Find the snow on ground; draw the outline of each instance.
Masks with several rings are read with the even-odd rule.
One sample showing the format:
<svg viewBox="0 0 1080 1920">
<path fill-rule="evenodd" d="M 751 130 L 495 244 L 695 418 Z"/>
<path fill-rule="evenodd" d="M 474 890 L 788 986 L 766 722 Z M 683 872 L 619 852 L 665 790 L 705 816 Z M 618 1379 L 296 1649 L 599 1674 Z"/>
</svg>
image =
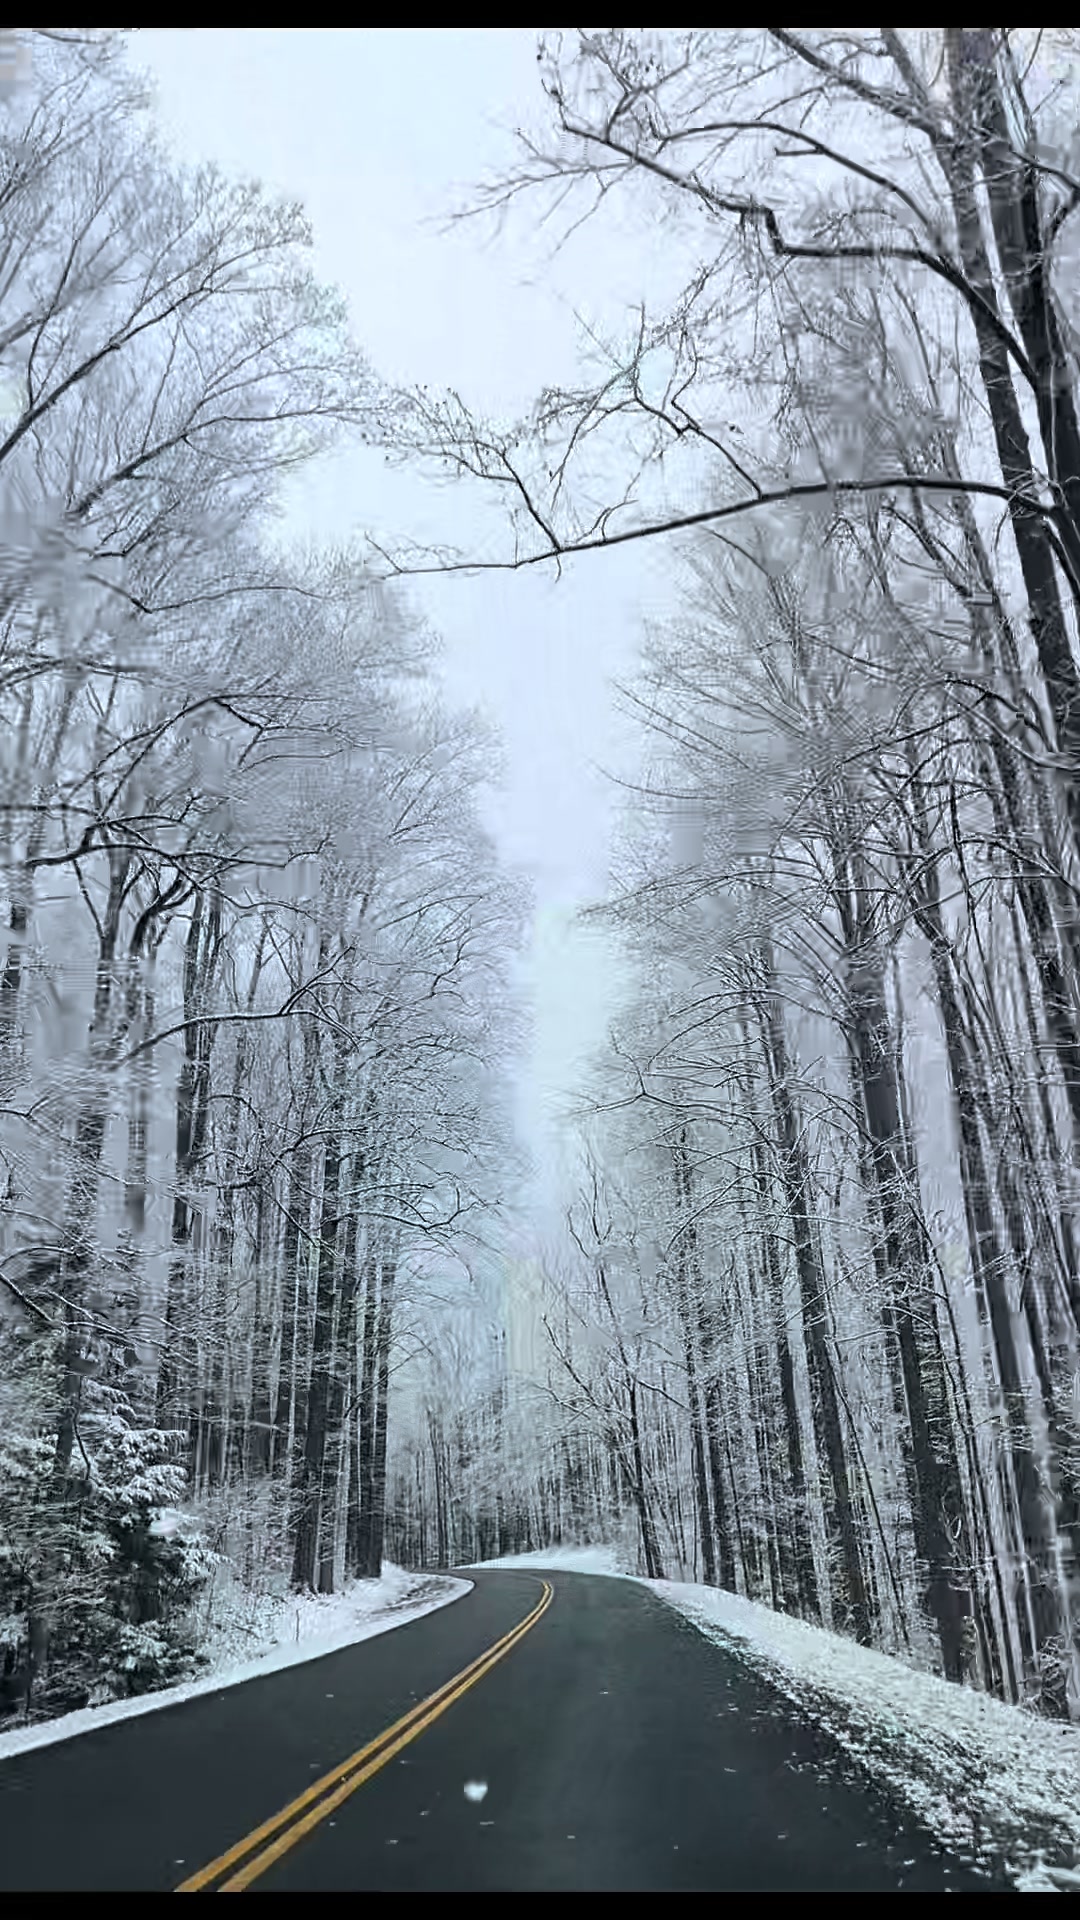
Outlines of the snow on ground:
<svg viewBox="0 0 1080 1920">
<path fill-rule="evenodd" d="M 905 1665 L 902 1661 L 724 1591 L 699 1585 L 639 1580 L 711 1640 L 740 1658 L 829 1735 L 860 1769 L 961 1858 L 980 1867 L 1003 1863 L 1019 1891 L 1080 1890 L 1080 1729 L 1056 1723 Z M 617 1575 L 624 1571 L 610 1548 L 562 1548 L 511 1557 L 484 1565 L 548 1567 Z"/>
<path fill-rule="evenodd" d="M 822 1727 L 855 1762 L 959 1856 L 979 1866 L 1003 1862 L 1020 1891 L 1080 1888 L 1080 1728 L 1068 1727 L 905 1665 L 902 1661 L 734 1595 L 703 1586 L 642 1581 L 714 1642 L 737 1654 Z"/>
<path fill-rule="evenodd" d="M 306 1595 L 249 1602 L 243 1621 L 235 1609 L 226 1609 L 201 1644 L 212 1664 L 195 1679 L 160 1691 L 84 1709 L 44 1722 L 0 1733 L 0 1759 L 205 1694 L 294 1665 L 381 1634 L 458 1599 L 473 1588 L 469 1580 L 417 1574 L 386 1563 L 379 1581 L 355 1582 L 337 1596 Z"/>
<path fill-rule="evenodd" d="M 556 1547 L 540 1551 L 508 1556 L 475 1564 L 476 1568 L 559 1568 L 616 1577 L 627 1577 L 626 1570 L 621 1564 L 615 1549 L 608 1547 Z"/>
</svg>

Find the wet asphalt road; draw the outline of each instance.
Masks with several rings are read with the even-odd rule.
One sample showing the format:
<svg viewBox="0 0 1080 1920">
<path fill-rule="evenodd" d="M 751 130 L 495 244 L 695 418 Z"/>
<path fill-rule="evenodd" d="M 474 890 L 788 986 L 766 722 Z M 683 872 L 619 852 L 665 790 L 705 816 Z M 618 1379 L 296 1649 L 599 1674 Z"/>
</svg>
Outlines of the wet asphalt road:
<svg viewBox="0 0 1080 1920">
<path fill-rule="evenodd" d="M 731 1655 L 711 1644 L 647 1590 L 633 1583 L 573 1573 L 506 1570 L 469 1573 L 476 1586 L 465 1598 L 356 1647 L 0 1762 L 0 1888 L 7 1890 L 175 1890 L 290 1804 L 293 1816 L 206 1884 L 209 1891 L 255 1860 L 251 1891 L 992 1891 L 996 1884 L 947 1856 L 846 1771 L 833 1746 Z M 553 1598 L 525 1634 L 400 1750 L 375 1749 L 362 1783 L 316 1823 L 319 1800 L 296 1810 L 296 1799 L 436 1692 L 535 1611 L 547 1581 Z"/>
</svg>

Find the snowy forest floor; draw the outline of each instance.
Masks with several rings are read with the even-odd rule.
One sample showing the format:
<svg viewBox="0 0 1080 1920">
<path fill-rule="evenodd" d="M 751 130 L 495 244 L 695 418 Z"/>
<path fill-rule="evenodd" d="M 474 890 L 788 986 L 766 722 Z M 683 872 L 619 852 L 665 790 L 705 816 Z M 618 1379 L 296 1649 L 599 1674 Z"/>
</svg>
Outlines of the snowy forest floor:
<svg viewBox="0 0 1080 1920">
<path fill-rule="evenodd" d="M 247 1592 L 236 1579 L 216 1583 L 211 1596 L 202 1602 L 207 1618 L 198 1651 L 209 1661 L 196 1678 L 162 1690 L 75 1711 L 44 1722 L 11 1727 L 0 1734 L 0 1759 L 120 1720 L 133 1717 L 309 1660 L 390 1630 L 460 1598 L 472 1588 L 470 1581 L 417 1573 L 386 1563 L 379 1581 L 355 1581 L 338 1595 L 274 1595 Z"/>
<path fill-rule="evenodd" d="M 910 1667 L 901 1661 L 727 1592 L 700 1585 L 640 1580 L 711 1640 L 750 1665 L 805 1716 L 821 1727 L 857 1770 L 927 1828 L 959 1858 L 979 1867 L 1004 1866 L 1018 1892 L 1080 1890 L 1080 1728 L 1068 1727 Z M 629 1578 L 614 1548 L 555 1548 L 484 1563 L 496 1567 L 547 1567 Z"/>
</svg>

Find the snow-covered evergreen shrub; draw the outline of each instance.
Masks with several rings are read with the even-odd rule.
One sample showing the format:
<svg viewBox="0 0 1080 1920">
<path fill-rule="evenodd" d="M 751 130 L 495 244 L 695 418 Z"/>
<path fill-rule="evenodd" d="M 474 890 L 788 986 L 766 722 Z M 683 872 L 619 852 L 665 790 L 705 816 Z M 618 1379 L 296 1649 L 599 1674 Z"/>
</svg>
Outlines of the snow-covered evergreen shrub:
<svg viewBox="0 0 1080 1920">
<path fill-rule="evenodd" d="M 80 1430 L 80 1446 L 71 1476 L 58 1488 L 53 1477 L 53 1437 L 9 1430 L 0 1436 L 0 1714 L 49 1715 L 163 1686 L 189 1675 L 201 1663 L 188 1622 L 192 1603 L 212 1571 L 214 1557 L 178 1510 L 184 1491 L 184 1468 L 174 1459 L 173 1436 L 159 1429 L 137 1426 L 121 1394 L 98 1385 Z"/>
</svg>

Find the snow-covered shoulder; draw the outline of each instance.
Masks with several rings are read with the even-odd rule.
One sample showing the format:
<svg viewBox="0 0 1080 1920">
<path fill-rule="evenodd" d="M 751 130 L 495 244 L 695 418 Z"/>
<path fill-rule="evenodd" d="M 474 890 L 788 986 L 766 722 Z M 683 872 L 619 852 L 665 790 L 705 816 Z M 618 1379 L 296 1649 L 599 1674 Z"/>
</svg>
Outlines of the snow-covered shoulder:
<svg viewBox="0 0 1080 1920">
<path fill-rule="evenodd" d="M 210 1666 L 196 1679 L 134 1698 L 81 1709 L 39 1724 L 10 1729 L 0 1735 L 0 1759 L 90 1731 L 113 1722 L 151 1712 L 298 1664 L 380 1635 L 463 1597 L 473 1586 L 467 1579 L 414 1573 L 386 1563 L 379 1581 L 357 1581 L 335 1596 L 296 1595 L 277 1601 L 272 1615 L 264 1621 L 264 1644 L 257 1650 L 245 1649 L 245 1657 L 239 1660 L 234 1638 L 222 1634 L 209 1643 Z"/>
<path fill-rule="evenodd" d="M 806 1716 L 827 1730 L 839 1746 L 960 1858 L 979 1866 L 1003 1863 L 1019 1891 L 1080 1889 L 1080 1728 L 1066 1726 L 912 1668 L 900 1660 L 724 1591 L 699 1585 L 641 1581 L 705 1634 L 749 1663 Z"/>
</svg>

